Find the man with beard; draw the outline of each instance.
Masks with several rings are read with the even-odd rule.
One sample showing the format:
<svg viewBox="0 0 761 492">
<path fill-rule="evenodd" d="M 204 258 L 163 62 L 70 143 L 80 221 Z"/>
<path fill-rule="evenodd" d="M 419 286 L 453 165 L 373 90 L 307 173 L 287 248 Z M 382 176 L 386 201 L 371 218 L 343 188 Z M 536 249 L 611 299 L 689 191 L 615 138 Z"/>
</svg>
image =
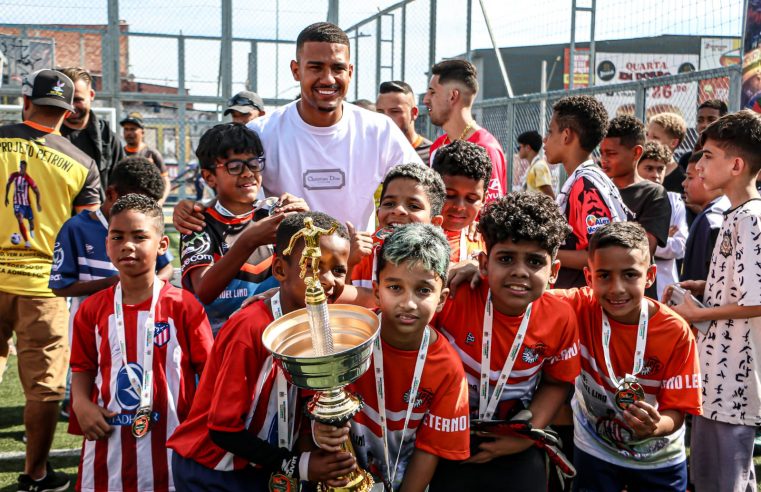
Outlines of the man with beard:
<svg viewBox="0 0 761 492">
<path fill-rule="evenodd" d="M 476 69 L 473 64 L 465 60 L 454 59 L 440 62 L 433 66 L 431 71 L 432 75 L 428 89 L 423 100 L 429 111 L 431 122 L 446 132 L 432 143 L 430 150 L 431 163 L 437 149 L 457 139 L 469 141 L 485 148 L 492 162 L 492 173 L 487 192 L 485 204 L 504 195 L 507 191 L 506 174 L 506 160 L 501 145 L 493 135 L 476 123 L 472 115 L 472 106 L 479 89 Z"/>
<path fill-rule="evenodd" d="M 94 160 L 100 173 L 101 193 L 107 188 L 110 171 L 125 155 L 118 138 L 112 130 L 106 120 L 98 118 L 90 108 L 95 97 L 95 92 L 92 86 L 93 78 L 83 67 L 68 67 L 60 70 L 74 82 L 74 109 L 64 121 L 61 127 L 61 134 Z M 101 201 L 106 197 L 102 194 Z"/>
<path fill-rule="evenodd" d="M 262 140 L 266 162 L 266 170 L 262 177 L 262 187 L 266 196 L 281 196 L 286 192 L 303 197 L 311 209 L 322 211 L 344 222 L 351 222 L 359 229 L 374 229 L 374 193 L 387 171 L 397 163 L 423 163 L 399 128 L 388 118 L 383 115 L 362 110 L 344 101 L 353 72 L 350 61 L 349 40 L 345 32 L 333 24 L 322 22 L 307 26 L 298 36 L 296 58 L 290 66 L 294 79 L 300 83 L 301 94 L 299 99 L 247 124 Z M 174 224 L 181 233 L 189 233 L 203 229 L 202 206 L 189 201 L 182 201 L 175 207 Z"/>
<path fill-rule="evenodd" d="M 125 150 L 126 155 L 130 157 L 134 156 L 144 158 L 155 164 L 161 173 L 165 183 L 164 194 L 159 203 L 163 204 L 171 190 L 171 182 L 162 156 L 159 151 L 148 146 L 144 141 L 144 122 L 142 116 L 139 112 L 132 112 L 124 119 L 119 123 L 123 128 L 123 135 L 126 143 Z"/>
</svg>

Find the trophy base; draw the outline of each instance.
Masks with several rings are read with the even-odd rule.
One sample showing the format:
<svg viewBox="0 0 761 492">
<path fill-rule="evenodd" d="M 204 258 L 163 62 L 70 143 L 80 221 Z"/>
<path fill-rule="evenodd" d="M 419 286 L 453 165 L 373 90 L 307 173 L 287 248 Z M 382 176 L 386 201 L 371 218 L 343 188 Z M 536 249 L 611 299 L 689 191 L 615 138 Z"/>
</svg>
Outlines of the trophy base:
<svg viewBox="0 0 761 492">
<path fill-rule="evenodd" d="M 338 388 L 316 393 L 307 405 L 306 410 L 310 417 L 324 424 L 339 425 L 344 423 L 350 419 L 362 409 L 363 401 L 359 396 L 348 393 L 342 388 Z"/>
<path fill-rule="evenodd" d="M 319 483 L 317 488 L 319 492 L 370 492 L 373 488 L 375 484 L 374 480 L 370 474 L 358 467 L 349 477 L 349 483 L 342 487 L 329 487 L 323 483 Z"/>
</svg>

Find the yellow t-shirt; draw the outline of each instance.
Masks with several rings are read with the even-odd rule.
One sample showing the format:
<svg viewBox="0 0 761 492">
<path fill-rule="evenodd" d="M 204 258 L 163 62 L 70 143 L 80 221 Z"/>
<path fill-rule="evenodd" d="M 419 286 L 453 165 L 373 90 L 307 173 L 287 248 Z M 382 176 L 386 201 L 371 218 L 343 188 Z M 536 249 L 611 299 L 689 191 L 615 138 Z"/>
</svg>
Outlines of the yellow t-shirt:
<svg viewBox="0 0 761 492">
<path fill-rule="evenodd" d="M 552 186 L 552 180 L 548 164 L 543 159 L 538 159 L 532 163 L 528 171 L 526 179 L 527 190 L 530 191 L 541 192 L 540 187 L 547 185 Z"/>
<path fill-rule="evenodd" d="M 0 233 L 0 291 L 20 295 L 54 297 L 48 285 L 52 263 L 63 261 L 61 248 L 53 248 L 57 235 L 64 222 L 70 218 L 74 207 L 99 203 L 100 197 L 100 183 L 98 170 L 93 160 L 59 134 L 29 122 L 0 128 L 0 184 L 4 184 L 4 200 L 0 208 L 0 218 L 4 228 Z"/>
</svg>

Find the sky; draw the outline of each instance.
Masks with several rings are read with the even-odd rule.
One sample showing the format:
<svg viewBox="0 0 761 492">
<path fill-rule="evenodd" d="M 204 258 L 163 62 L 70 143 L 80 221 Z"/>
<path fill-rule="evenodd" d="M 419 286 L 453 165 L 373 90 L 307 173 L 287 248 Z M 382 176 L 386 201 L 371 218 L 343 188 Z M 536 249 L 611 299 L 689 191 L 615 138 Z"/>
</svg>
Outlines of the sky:
<svg viewBox="0 0 761 492">
<path fill-rule="evenodd" d="M 596 40 L 679 34 L 714 36 L 740 36 L 743 0 L 596 0 Z M 484 0 L 485 8 L 490 18 L 497 44 L 503 47 L 570 42 L 571 24 L 571 0 Z M 221 28 L 220 0 L 120 0 L 119 17 L 128 23 L 130 31 L 139 32 L 218 36 Z M 300 30 L 308 24 L 326 19 L 328 0 L 233 0 L 233 36 L 249 38 L 294 40 Z M 106 0 L 101 0 L 95 9 L 92 0 L 0 0 L 5 23 L 102 24 L 107 23 Z M 129 70 L 137 80 L 175 86 L 177 82 L 177 42 L 171 39 L 130 37 Z M 417 92 L 423 92 L 427 83 L 430 0 L 415 0 L 407 6 L 407 52 L 404 77 Z M 259 43 L 257 89 L 263 97 L 292 98 L 299 92 L 287 66 L 295 56 L 293 44 Z M 186 83 L 192 95 L 216 95 L 218 90 L 219 41 L 187 40 L 186 45 Z M 466 49 L 466 0 L 437 0 L 436 56 L 438 60 L 463 54 Z M 348 99 L 375 97 L 376 26 L 372 24 L 360 29 L 359 51 L 353 49 L 352 60 L 358 63 Z M 401 78 L 401 11 L 392 18 L 384 17 L 383 38 L 394 39 L 394 44 L 384 42 L 383 64 L 394 66 L 381 72 L 382 80 Z M 353 0 L 340 2 L 339 25 L 346 28 L 399 0 Z M 233 92 L 243 89 L 248 75 L 249 42 L 235 42 L 233 48 Z M 478 0 L 472 0 L 472 49 L 492 47 Z M 589 14 L 581 14 L 577 19 L 577 41 L 589 40 Z M 525 75 L 510 73 L 511 78 Z"/>
</svg>

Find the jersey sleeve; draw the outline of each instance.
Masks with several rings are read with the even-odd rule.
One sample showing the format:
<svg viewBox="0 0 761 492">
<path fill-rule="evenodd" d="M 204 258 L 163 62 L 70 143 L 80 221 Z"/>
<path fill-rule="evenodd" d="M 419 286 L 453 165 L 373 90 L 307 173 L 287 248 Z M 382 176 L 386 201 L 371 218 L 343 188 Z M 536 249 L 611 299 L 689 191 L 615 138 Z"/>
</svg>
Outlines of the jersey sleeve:
<svg viewBox="0 0 761 492">
<path fill-rule="evenodd" d="M 75 228 L 72 223 L 73 218 L 66 221 L 59 232 L 54 245 L 54 258 L 49 283 L 49 289 L 63 289 L 73 284 L 79 280 L 79 276 L 76 246 Z"/>
<path fill-rule="evenodd" d="M 468 421 L 469 405 L 468 388 L 461 362 L 453 352 L 448 365 L 438 370 L 445 370 L 447 374 L 434 399 L 416 435 L 415 447 L 431 454 L 450 460 L 462 460 L 469 457 L 469 425 Z"/>
<path fill-rule="evenodd" d="M 213 239 L 206 229 L 202 231 L 181 236 L 181 245 L 180 249 L 181 253 L 181 264 L 182 282 L 183 288 L 193 292 L 190 279 L 187 275 L 189 271 L 195 268 L 213 265 L 214 259 L 212 254 L 213 248 Z"/>
<path fill-rule="evenodd" d="M 684 201 L 677 194 L 673 201 L 671 210 L 670 227 L 675 225 L 677 229 L 675 233 L 667 239 L 665 246 L 657 248 L 655 256 L 659 258 L 680 259 L 684 258 L 686 242 L 689 232 L 686 220 L 686 214 Z"/>
<path fill-rule="evenodd" d="M 597 229 L 611 222 L 612 215 L 603 198 L 599 189 L 591 182 L 584 178 L 580 178 L 572 186 L 569 193 L 568 210 L 569 225 L 571 226 L 576 250 L 587 250 L 589 239 Z"/>
<path fill-rule="evenodd" d="M 543 186 L 552 186 L 552 181 L 550 171 L 548 165 L 543 161 L 538 161 L 533 169 L 534 173 L 534 185 L 537 189 Z"/>
<path fill-rule="evenodd" d="M 74 317 L 71 348 L 70 365 L 72 372 L 84 372 L 94 374 L 98 373 L 98 354 L 95 329 L 96 330 L 98 321 L 94 315 L 94 308 L 99 298 L 91 297 L 86 299 L 77 311 Z"/>
<path fill-rule="evenodd" d="M 375 249 L 371 254 L 364 257 L 362 259 L 352 270 L 351 275 L 352 284 L 357 287 L 372 288 L 372 268 L 374 261 Z"/>
<path fill-rule="evenodd" d="M 742 218 L 737 225 L 737 243 L 734 248 L 736 256 L 736 263 L 737 267 L 732 273 L 735 285 L 739 286 L 739 298 L 738 305 L 745 306 L 761 306 L 761 285 L 759 281 L 761 277 L 761 268 L 759 240 L 761 236 L 761 221 L 758 216 L 751 215 Z"/>
<path fill-rule="evenodd" d="M 574 311 L 570 305 L 557 301 L 554 308 L 543 314 L 542 323 L 552 323 L 553 328 L 552 332 L 557 338 L 555 353 L 549 354 L 541 371 L 556 380 L 573 384 L 580 372 L 579 345 L 579 333 L 577 319 Z"/>
<path fill-rule="evenodd" d="M 203 370 L 210 355 L 213 343 L 213 338 L 210 324 L 206 314 L 202 306 L 190 293 L 183 291 L 184 322 L 185 338 L 189 346 L 190 360 L 196 374 L 200 375 Z"/>
<path fill-rule="evenodd" d="M 88 163 L 84 163 L 88 170 L 84 185 L 78 194 L 74 199 L 73 204 L 75 206 L 85 206 L 100 203 L 101 195 L 101 190 L 100 173 L 94 161 L 91 158 Z"/>
<path fill-rule="evenodd" d="M 151 153 L 151 157 L 154 163 L 158 168 L 162 176 L 168 176 L 168 172 L 162 155 L 158 151 L 152 150 Z"/>
<path fill-rule="evenodd" d="M 663 380 L 657 399 L 659 404 L 659 410 L 676 410 L 700 416 L 702 412 L 701 404 L 702 398 L 700 370 L 696 342 L 690 330 L 682 320 L 675 317 L 670 322 L 674 324 L 675 331 L 681 329 L 682 333 L 674 347 L 664 369 Z"/>
<path fill-rule="evenodd" d="M 162 269 L 173 261 L 174 257 L 170 250 L 167 250 L 165 253 L 157 256 L 156 269 L 158 271 Z"/>
<path fill-rule="evenodd" d="M 255 393 L 259 367 L 261 363 L 253 348 L 239 341 L 232 341 L 226 349 L 217 374 L 217 382 L 212 395 L 208 418 L 208 429 L 225 432 L 238 432 L 244 430 L 246 426 L 245 420 Z M 237 329 L 241 326 L 232 326 L 227 329 Z"/>
</svg>

